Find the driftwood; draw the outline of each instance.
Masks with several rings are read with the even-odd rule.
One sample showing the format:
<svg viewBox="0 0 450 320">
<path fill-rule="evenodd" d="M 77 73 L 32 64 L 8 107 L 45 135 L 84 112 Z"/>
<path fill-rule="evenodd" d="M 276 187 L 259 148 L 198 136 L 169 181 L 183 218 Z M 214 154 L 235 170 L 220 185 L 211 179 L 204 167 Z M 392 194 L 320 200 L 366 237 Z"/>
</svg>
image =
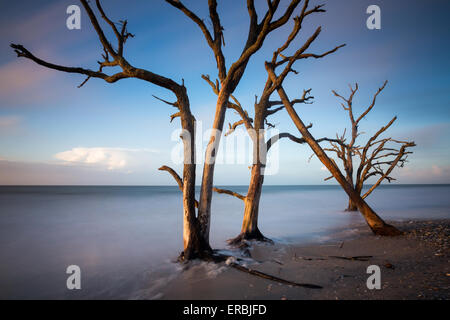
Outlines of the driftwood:
<svg viewBox="0 0 450 320">
<path fill-rule="evenodd" d="M 318 285 L 312 284 L 302 283 L 298 283 L 290 281 L 270 275 L 256 270 L 245 267 L 236 263 L 230 263 L 229 266 L 234 268 L 240 271 L 248 273 L 252 275 L 284 284 L 289 285 L 300 287 L 303 287 L 313 289 L 322 289 L 323 287 Z"/>
<path fill-rule="evenodd" d="M 288 285 L 313 289 L 322 289 L 323 287 L 318 285 L 305 283 L 298 283 L 287 280 L 274 276 L 249 268 L 243 266 L 235 262 L 225 262 L 229 259 L 233 259 L 240 260 L 240 259 L 233 256 L 222 254 L 213 249 L 211 254 L 202 258 L 203 262 L 204 261 L 215 263 L 222 263 L 224 262 L 230 267 L 249 274 L 258 277 L 269 280 Z M 181 257 L 183 251 L 180 256 L 176 261 L 184 264 L 183 270 L 188 270 L 190 266 L 189 261 Z"/>
<path fill-rule="evenodd" d="M 354 256 L 350 257 L 342 256 L 328 256 L 331 258 L 341 259 L 345 260 L 356 261 L 368 261 L 374 256 Z"/>
<path fill-rule="evenodd" d="M 328 256 L 328 258 L 343 259 L 343 260 L 356 261 L 368 261 L 374 256 L 349 256 L 351 257 L 343 256 Z M 304 260 L 309 261 L 324 260 L 328 260 L 327 258 L 323 257 L 307 257 L 297 256 L 295 253 L 293 259 L 296 260 Z"/>
<path fill-rule="evenodd" d="M 323 260 L 328 260 L 325 258 L 319 258 L 321 257 L 317 258 L 301 257 L 294 256 L 293 259 L 296 260 L 301 260 L 299 259 L 308 261 Z"/>
</svg>

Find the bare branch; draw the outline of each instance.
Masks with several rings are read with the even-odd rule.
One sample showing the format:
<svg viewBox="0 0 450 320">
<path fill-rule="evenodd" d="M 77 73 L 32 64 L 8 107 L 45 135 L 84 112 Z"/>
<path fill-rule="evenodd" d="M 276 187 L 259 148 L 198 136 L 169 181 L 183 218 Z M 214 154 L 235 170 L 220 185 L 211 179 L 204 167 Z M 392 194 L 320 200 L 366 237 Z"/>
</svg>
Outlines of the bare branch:
<svg viewBox="0 0 450 320">
<path fill-rule="evenodd" d="M 114 50 L 104 34 L 103 30 L 100 26 L 96 17 L 94 13 L 89 5 L 87 0 L 80 0 L 87 13 L 92 24 L 104 48 L 106 48 L 109 53 L 115 58 L 116 58 L 117 54 Z M 98 0 L 97 3 L 99 4 Z"/>
<path fill-rule="evenodd" d="M 247 0 L 247 6 L 248 12 L 250 19 L 250 26 L 253 26 L 251 27 L 256 28 L 258 23 L 258 19 L 257 14 L 254 3 L 254 0 Z"/>
<path fill-rule="evenodd" d="M 183 181 L 179 175 L 177 174 L 175 170 L 167 166 L 162 166 L 157 170 L 166 171 L 174 178 L 178 185 L 181 192 L 182 191 L 183 193 Z M 195 207 L 198 208 L 198 202 L 199 201 L 195 200 Z"/>
<path fill-rule="evenodd" d="M 71 67 L 63 66 L 47 62 L 35 56 L 23 46 L 19 44 L 11 44 L 10 47 L 12 47 L 16 53 L 18 57 L 23 57 L 31 60 L 38 64 L 48 68 L 69 73 L 76 73 L 85 75 L 89 77 L 102 79 L 107 82 L 112 83 L 124 78 L 127 78 L 128 76 L 125 72 L 121 72 L 114 74 L 110 76 L 102 72 L 94 71 L 89 69 L 85 69 L 80 67 Z M 83 84 L 87 81 L 86 79 Z"/>
<path fill-rule="evenodd" d="M 311 89 L 312 88 L 305 90 L 303 90 L 303 94 L 301 98 L 292 100 L 291 103 L 292 105 L 304 103 L 302 104 L 311 104 L 313 103 L 308 101 L 315 98 L 314 97 L 310 95 Z M 283 105 L 283 102 L 281 101 L 269 101 L 269 108 L 276 105 Z"/>
<path fill-rule="evenodd" d="M 245 123 L 245 121 L 244 120 L 240 120 L 232 124 L 230 122 L 229 127 L 229 131 L 225 133 L 225 136 L 227 136 L 234 132 L 237 127 Z"/>
<path fill-rule="evenodd" d="M 170 122 L 171 124 L 173 120 L 178 117 L 181 117 L 181 112 L 176 112 L 178 113 L 175 113 L 170 116 Z"/>
<path fill-rule="evenodd" d="M 197 24 L 203 33 L 210 47 L 214 47 L 213 39 L 203 20 L 201 19 L 194 13 L 187 8 L 178 0 L 166 0 L 166 2 L 167 2 L 173 6 L 181 11 L 195 23 Z"/>
<path fill-rule="evenodd" d="M 356 121 L 357 123 L 367 115 L 371 110 L 374 106 L 376 102 L 376 99 L 379 94 L 386 86 L 388 82 L 387 79 L 382 86 L 378 90 L 375 94 L 373 98 L 372 102 L 366 110 L 360 115 Z"/>
<path fill-rule="evenodd" d="M 296 7 L 297 7 L 301 0 L 293 0 L 289 5 L 282 16 L 274 22 L 270 23 L 270 27 L 269 30 L 272 31 L 280 27 L 286 23 L 288 21 Z M 308 7 L 308 0 L 306 0 L 305 3 L 304 7 Z"/>
<path fill-rule="evenodd" d="M 290 140 L 299 144 L 302 144 L 306 142 L 304 138 L 300 138 L 293 135 L 289 133 L 281 133 L 271 137 L 266 143 L 266 148 L 267 152 L 276 142 L 283 138 L 289 138 Z M 324 137 L 324 138 L 317 139 L 317 142 L 329 141 L 338 142 L 338 140 Z M 312 128 L 312 123 L 305 127 L 308 129 Z"/>
<path fill-rule="evenodd" d="M 297 137 L 289 133 L 284 132 L 273 136 L 266 142 L 266 149 L 268 152 L 270 148 L 277 142 L 281 139 L 284 138 L 288 138 L 292 141 L 301 144 L 305 143 L 305 140 L 302 138 Z"/>
<path fill-rule="evenodd" d="M 289 73 L 294 71 L 292 68 L 293 65 L 297 60 L 310 58 L 311 57 L 317 59 L 322 58 L 337 51 L 339 49 L 345 46 L 345 44 L 340 45 L 328 51 L 321 54 L 305 53 L 305 52 L 310 46 L 322 31 L 320 25 L 315 31 L 305 42 L 292 56 L 286 57 L 279 61 L 274 63 L 268 63 L 274 69 L 284 64 L 286 64 L 284 69 L 276 79 L 272 87 L 272 91 L 279 87 Z M 292 40 L 293 39 L 289 39 L 281 48 L 287 48 Z M 274 54 L 275 58 L 278 54 L 278 50 Z M 296 26 L 294 26 L 294 34 L 295 30 Z M 297 27 L 298 29 L 301 25 Z"/>
<path fill-rule="evenodd" d="M 208 0 L 208 5 L 209 9 L 210 17 L 213 27 L 214 37 L 210 32 L 203 21 L 194 13 L 182 4 L 181 0 L 165 0 L 170 4 L 181 11 L 195 23 L 196 23 L 203 33 L 208 44 L 212 50 L 216 58 L 217 67 L 219 71 L 219 78 L 223 81 L 226 77 L 227 73 L 226 72 L 225 59 L 221 47 L 224 42 L 223 31 L 224 29 L 221 25 L 219 16 L 217 12 L 217 0 Z"/>
<path fill-rule="evenodd" d="M 174 178 L 178 185 L 181 191 L 183 190 L 183 181 L 181 177 L 179 176 L 175 170 L 167 166 L 162 166 L 157 170 L 166 171 L 170 174 L 171 174 L 173 178 Z"/>
<path fill-rule="evenodd" d="M 169 105 L 173 105 L 172 106 L 179 109 L 179 106 L 177 102 L 170 102 L 158 97 L 154 95 L 151 95 L 158 100 L 159 100 Z"/>
<path fill-rule="evenodd" d="M 283 105 L 279 107 L 271 110 L 267 110 L 266 112 L 266 116 L 269 116 L 275 114 L 275 113 L 284 109 L 284 106 Z"/>
<path fill-rule="evenodd" d="M 246 199 L 246 197 L 238 193 L 234 192 L 230 190 L 218 188 L 214 187 L 213 190 L 218 193 L 222 194 L 226 194 L 237 197 L 238 198 L 241 200 L 245 201 Z"/>
<path fill-rule="evenodd" d="M 236 128 L 238 126 L 244 123 L 247 129 L 248 130 L 253 128 L 252 123 L 253 119 L 249 117 L 247 111 L 244 110 L 238 99 L 233 96 L 235 95 L 230 94 L 230 98 L 234 101 L 234 103 L 229 101 L 227 107 L 236 111 L 240 116 L 242 120 L 237 122 L 230 126 L 230 131 L 225 134 L 226 136 L 232 133 Z M 217 80 L 215 84 L 210 78 L 209 75 L 202 75 L 202 77 L 211 87 L 213 91 L 218 96 L 220 92 L 219 84 Z"/>
</svg>

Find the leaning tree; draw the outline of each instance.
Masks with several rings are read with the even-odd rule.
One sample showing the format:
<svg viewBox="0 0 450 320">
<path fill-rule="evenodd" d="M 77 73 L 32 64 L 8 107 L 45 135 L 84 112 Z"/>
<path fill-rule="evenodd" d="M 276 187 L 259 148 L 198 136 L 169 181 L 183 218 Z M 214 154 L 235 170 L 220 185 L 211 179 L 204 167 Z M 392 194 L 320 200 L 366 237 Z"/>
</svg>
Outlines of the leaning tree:
<svg viewBox="0 0 450 320">
<path fill-rule="evenodd" d="M 350 93 L 347 99 L 335 91 L 332 91 L 335 96 L 342 100 L 341 106 L 348 114 L 351 127 L 349 139 L 346 138 L 346 128 L 341 136 L 337 135 L 338 143 L 331 141 L 331 147 L 323 149 L 334 153 L 341 163 L 344 169 L 347 181 L 364 200 L 369 195 L 385 180 L 390 182 L 396 179 L 391 176 L 392 171 L 397 167 L 403 167 L 407 161 L 408 154 L 413 153 L 407 149 L 415 146 L 415 142 L 401 141 L 389 137 L 379 138 L 389 129 L 398 117 L 393 117 L 386 125 L 382 127 L 364 143 L 359 143 L 359 137 L 365 133 L 360 130 L 359 124 L 375 106 L 377 97 L 383 90 L 386 86 L 387 82 L 386 80 L 374 95 L 371 103 L 357 118 L 354 113 L 353 99 L 359 88 L 357 82 L 354 88 L 350 85 Z M 372 186 L 362 194 L 364 185 L 370 177 L 376 177 L 378 178 Z M 349 198 L 347 211 L 356 211 L 357 207 L 353 200 Z M 354 167 L 357 167 L 356 172 L 354 172 Z M 325 179 L 326 180 L 333 178 L 333 176 Z"/>
<path fill-rule="evenodd" d="M 391 236 L 403 234 L 398 229 L 384 222 L 354 189 L 346 179 L 336 164 L 326 153 L 309 131 L 307 127 L 298 115 L 292 103 L 283 87 L 283 82 L 290 73 L 298 73 L 293 68 L 294 63 L 298 61 L 310 58 L 319 59 L 335 51 L 345 45 L 340 45 L 329 51 L 322 54 L 318 54 L 307 52 L 311 45 L 321 33 L 321 27 L 318 27 L 312 35 L 305 41 L 303 45 L 299 48 L 291 55 L 283 53 L 289 48 L 298 35 L 298 31 L 294 30 L 288 37 L 281 50 L 274 53 L 271 60 L 265 62 L 265 67 L 270 79 L 270 86 L 271 90 L 276 90 L 286 110 L 297 128 L 314 153 L 330 172 L 333 176 L 356 205 L 373 232 L 378 235 L 389 235 Z M 277 75 L 277 69 L 281 70 Z"/>
</svg>

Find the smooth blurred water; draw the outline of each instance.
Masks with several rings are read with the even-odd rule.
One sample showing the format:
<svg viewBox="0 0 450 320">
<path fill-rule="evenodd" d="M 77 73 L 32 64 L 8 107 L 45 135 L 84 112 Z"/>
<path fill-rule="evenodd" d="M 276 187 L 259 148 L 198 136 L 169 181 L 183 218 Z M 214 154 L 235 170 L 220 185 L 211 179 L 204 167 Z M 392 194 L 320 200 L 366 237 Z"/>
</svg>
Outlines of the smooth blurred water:
<svg viewBox="0 0 450 320">
<path fill-rule="evenodd" d="M 0 298 L 50 298 L 67 299 L 90 298 L 152 298 L 171 276 L 177 273 L 179 267 L 171 262 L 182 249 L 182 201 L 180 191 L 175 187 L 97 187 L 93 186 L 35 187 L 5 187 L 0 187 Z M 363 222 L 359 214 L 344 212 L 348 200 L 339 186 L 265 186 L 260 204 L 260 229 L 267 237 L 280 241 L 313 241 L 335 229 Z M 369 204 L 384 218 L 393 220 L 450 218 L 450 185 L 389 185 L 378 188 L 368 199 Z M 215 194 L 213 200 L 211 234 L 211 243 L 214 248 L 226 248 L 225 240 L 237 235 L 240 230 L 243 211 L 243 201 L 233 197 Z M 70 291 L 66 287 L 66 267 L 73 264 L 80 266 L 82 273 L 82 289 Z M 245 195 L 246 186 L 229 187 Z"/>
</svg>

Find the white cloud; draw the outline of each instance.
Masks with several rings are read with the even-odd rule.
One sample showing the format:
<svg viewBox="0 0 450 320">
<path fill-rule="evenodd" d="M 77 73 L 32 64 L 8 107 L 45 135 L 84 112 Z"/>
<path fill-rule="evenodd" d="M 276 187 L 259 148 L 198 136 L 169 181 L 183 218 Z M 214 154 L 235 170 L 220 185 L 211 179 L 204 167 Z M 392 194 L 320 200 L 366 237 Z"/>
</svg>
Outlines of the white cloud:
<svg viewBox="0 0 450 320">
<path fill-rule="evenodd" d="M 158 150 L 146 149 L 111 148 L 105 147 L 86 148 L 78 147 L 70 150 L 58 153 L 53 156 L 57 159 L 63 161 L 69 164 L 78 164 L 95 165 L 106 168 L 109 170 L 114 170 L 127 169 L 150 161 L 149 156 L 151 154 L 158 153 Z"/>
<path fill-rule="evenodd" d="M 158 172 L 156 163 L 150 165 L 144 170 L 137 170 L 131 173 L 127 171 L 115 170 L 99 170 L 98 168 L 90 166 L 84 164 L 80 165 L 73 164 L 67 165 L 56 163 L 22 162 L 4 160 L 0 162 L 0 185 L 165 185 L 163 184 L 172 185 L 175 183 L 170 175 Z"/>
</svg>

